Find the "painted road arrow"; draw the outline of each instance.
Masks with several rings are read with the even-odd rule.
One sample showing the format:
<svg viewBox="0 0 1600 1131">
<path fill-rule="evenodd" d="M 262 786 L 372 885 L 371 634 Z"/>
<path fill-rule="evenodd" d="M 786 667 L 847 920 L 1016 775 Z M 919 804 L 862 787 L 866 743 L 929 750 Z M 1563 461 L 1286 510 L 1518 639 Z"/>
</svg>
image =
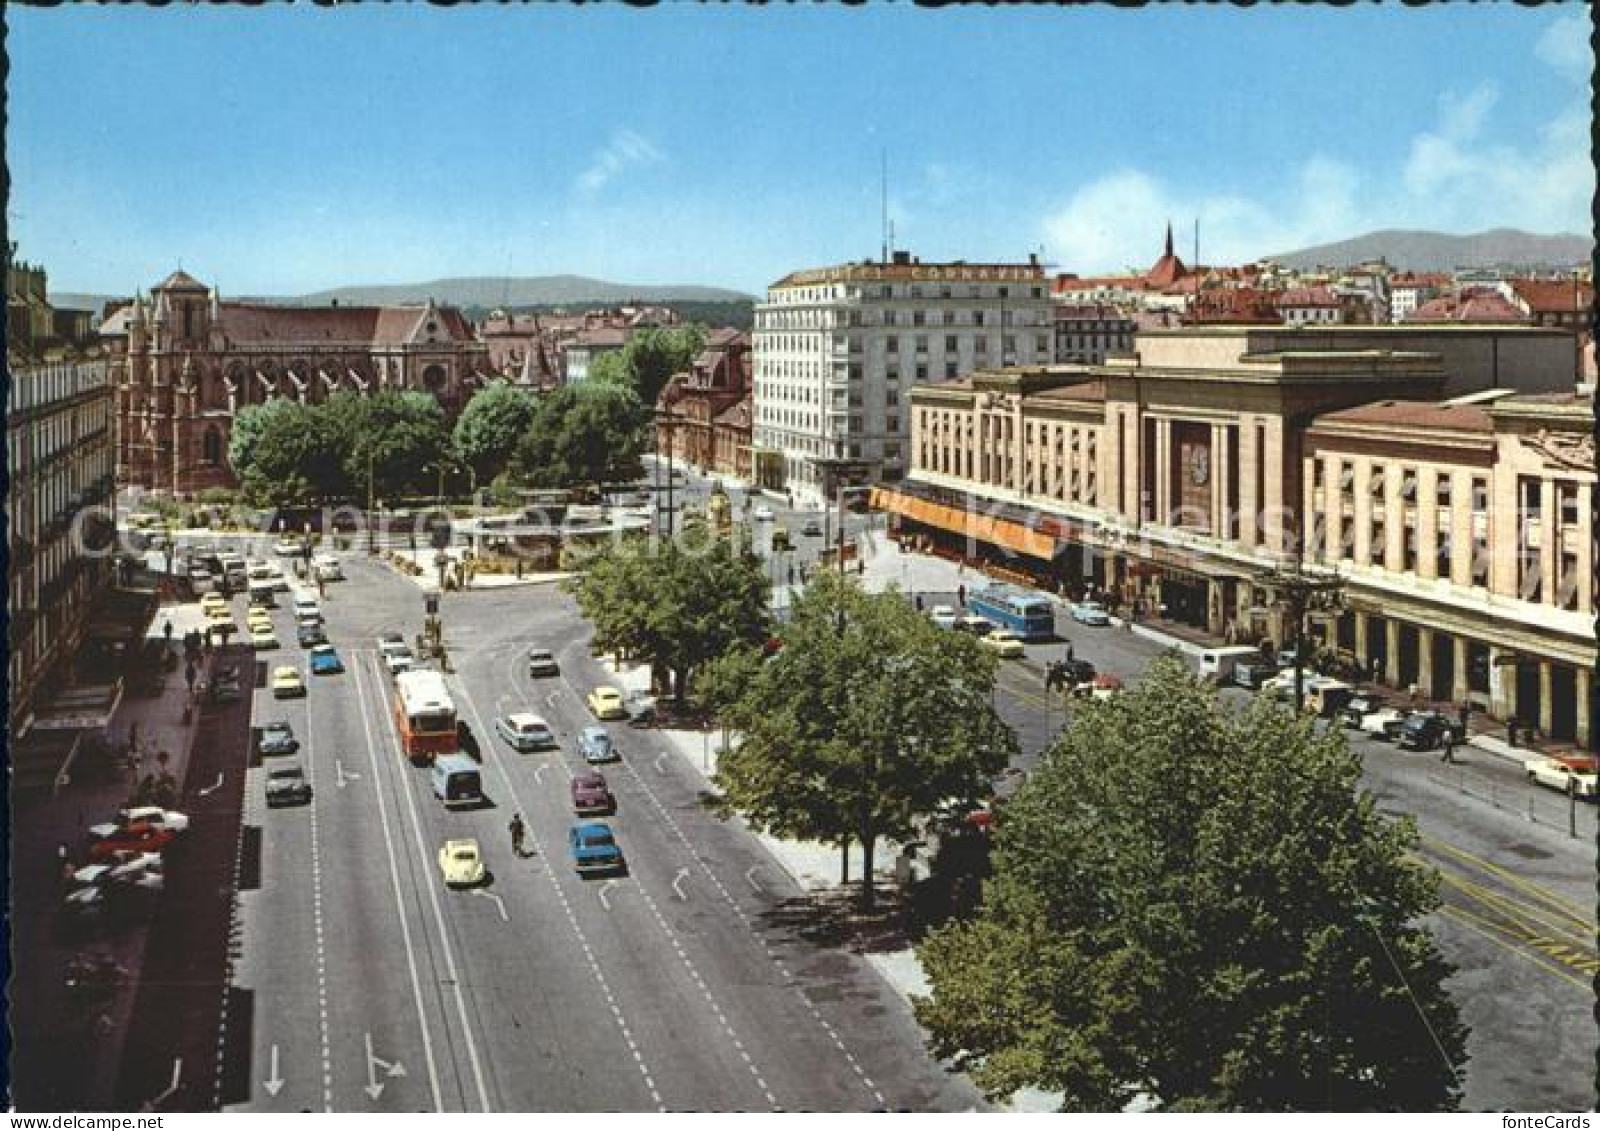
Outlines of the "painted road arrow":
<svg viewBox="0 0 1600 1131">
<path fill-rule="evenodd" d="M 372 1039 L 370 1033 L 364 1034 L 369 1084 L 363 1088 L 371 1100 L 375 1101 L 382 1095 L 385 1085 L 377 1080 L 377 1069 L 382 1068 L 387 1077 L 402 1077 L 406 1075 L 405 1069 L 399 1061 L 387 1062 L 376 1056 L 373 1051 Z"/>
<path fill-rule="evenodd" d="M 271 1069 L 269 1078 L 263 1081 L 263 1087 L 270 1096 L 275 1097 L 281 1089 L 285 1081 L 281 1077 L 279 1069 L 279 1047 L 275 1042 L 271 1048 L 270 1065 Z"/>
<path fill-rule="evenodd" d="M 600 901 L 604 909 L 608 911 L 611 909 L 607 894 L 609 890 L 616 887 L 619 882 L 614 879 L 607 879 L 600 887 L 597 893 Z"/>
<path fill-rule="evenodd" d="M 220 789 L 224 782 L 224 774 L 220 772 L 218 778 L 212 786 L 208 787 L 203 787 L 197 790 L 198 796 L 208 796 L 218 789 Z"/>
</svg>

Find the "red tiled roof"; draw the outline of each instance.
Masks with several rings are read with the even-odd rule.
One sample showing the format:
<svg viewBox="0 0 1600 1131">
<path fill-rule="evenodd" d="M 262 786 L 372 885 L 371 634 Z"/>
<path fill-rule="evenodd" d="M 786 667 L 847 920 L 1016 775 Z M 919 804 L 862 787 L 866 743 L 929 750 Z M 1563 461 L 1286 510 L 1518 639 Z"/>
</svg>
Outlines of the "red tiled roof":
<svg viewBox="0 0 1600 1131">
<path fill-rule="evenodd" d="M 1189 273 L 1180 259 L 1174 254 L 1169 252 L 1158 259 L 1147 273 L 1146 278 L 1153 285 L 1159 287 L 1169 287 Z"/>
<path fill-rule="evenodd" d="M 1406 321 L 1420 323 L 1525 323 L 1526 315 L 1495 290 L 1469 290 L 1458 296 L 1444 296 L 1426 302 L 1413 311 Z"/>
<path fill-rule="evenodd" d="M 1493 432 L 1493 422 L 1485 408 L 1474 405 L 1447 405 L 1430 402 L 1389 400 L 1321 414 L 1313 424 L 1313 429 L 1324 424 L 1359 424 L 1384 426 L 1412 430 L 1444 430 L 1489 433 Z"/>
<path fill-rule="evenodd" d="M 1336 295 L 1324 285 L 1314 287 L 1292 288 L 1284 291 L 1277 297 L 1276 304 L 1279 308 L 1298 307 L 1338 307 L 1340 303 Z"/>
<path fill-rule="evenodd" d="M 1515 279 L 1509 284 L 1517 295 L 1533 313 L 1570 313 L 1592 307 L 1594 299 L 1594 291 L 1591 285 L 1581 283 L 1576 285 L 1570 280 L 1551 280 Z"/>
<path fill-rule="evenodd" d="M 584 330 L 576 334 L 570 342 L 569 347 L 582 347 L 596 348 L 619 347 L 625 344 L 629 335 L 627 329 L 605 326 Z"/>
<path fill-rule="evenodd" d="M 314 343 L 325 341 L 355 341 L 399 344 L 415 340 L 427 340 L 426 322 L 427 307 L 360 307 L 356 306 L 296 307 L 246 303 L 221 303 L 220 324 L 225 335 L 236 341 L 272 341 Z M 473 331 L 460 311 L 453 307 L 434 307 L 435 339 L 442 341 L 474 341 Z"/>
<path fill-rule="evenodd" d="M 201 283 L 180 269 L 174 272 L 159 284 L 153 290 L 176 290 L 209 292 L 210 288 Z"/>
</svg>

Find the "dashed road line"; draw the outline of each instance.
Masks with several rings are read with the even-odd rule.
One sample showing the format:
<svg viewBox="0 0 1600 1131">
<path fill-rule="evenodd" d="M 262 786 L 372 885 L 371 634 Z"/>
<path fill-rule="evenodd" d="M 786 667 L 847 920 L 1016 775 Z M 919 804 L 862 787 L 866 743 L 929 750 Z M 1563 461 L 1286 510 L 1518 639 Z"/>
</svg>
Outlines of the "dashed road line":
<svg viewBox="0 0 1600 1131">
<path fill-rule="evenodd" d="M 320 1042 L 323 1071 L 323 1094 L 324 1110 L 330 1113 L 334 1110 L 331 1067 L 331 1045 L 327 987 L 327 973 L 320 846 L 320 832 L 316 799 L 317 790 L 312 730 L 308 704 L 305 731 L 307 779 L 312 791 L 312 803 L 310 807 L 310 841 L 313 881 L 313 920 L 316 954 Z"/>
</svg>

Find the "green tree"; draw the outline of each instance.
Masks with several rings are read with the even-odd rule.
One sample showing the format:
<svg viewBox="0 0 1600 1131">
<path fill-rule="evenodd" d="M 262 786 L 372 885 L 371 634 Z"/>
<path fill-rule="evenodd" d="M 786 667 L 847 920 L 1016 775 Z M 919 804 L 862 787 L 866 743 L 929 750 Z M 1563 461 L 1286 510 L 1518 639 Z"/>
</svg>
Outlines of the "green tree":
<svg viewBox="0 0 1600 1131">
<path fill-rule="evenodd" d="M 430 395 L 416 391 L 386 391 L 371 395 L 338 394 L 324 405 L 330 438 L 343 454 L 342 468 L 348 494 L 365 496 L 370 467 L 375 493 L 391 498 L 407 495 L 432 495 L 437 489 L 439 462 L 449 462 L 448 434 L 441 405 Z"/>
<path fill-rule="evenodd" d="M 1359 785 L 1360 763 L 1338 731 L 1317 734 L 1311 722 L 1269 703 L 1230 713 L 1176 658 L 1156 664 L 1138 689 L 1113 702 L 1085 707 L 1002 814 L 980 915 L 936 930 L 918 949 L 933 992 L 915 1005 L 936 1054 L 955 1059 L 992 1098 L 1029 1086 L 1060 1092 L 1068 1110 L 1119 1110 L 1141 1094 L 1167 1110 L 1446 1110 L 1459 1102 L 1466 1031 L 1443 984 L 1451 971 L 1420 919 L 1438 905 L 1437 876 L 1409 855 L 1418 840 L 1411 820 L 1386 818 Z"/>
<path fill-rule="evenodd" d="M 497 382 L 478 392 L 466 405 L 456 423 L 452 437 L 454 453 L 474 469 L 479 480 L 486 483 L 503 470 L 532 424 L 537 404 L 535 393 L 526 388 Z"/>
<path fill-rule="evenodd" d="M 777 835 L 837 843 L 845 854 L 854 840 L 869 863 L 878 839 L 912 840 L 925 820 L 953 806 L 967 806 L 990 794 L 991 782 L 1016 752 L 1015 737 L 991 705 L 997 660 L 971 636 L 940 631 L 893 593 L 868 595 L 851 582 L 824 571 L 797 600 L 782 633 L 784 647 L 757 672 L 736 701 L 722 710 L 724 723 L 742 735 L 737 747 L 723 756 L 716 776 L 725 812 L 737 812 L 758 829 Z M 874 895 L 870 865 L 863 869 L 861 899 L 870 908 Z"/>
<path fill-rule="evenodd" d="M 631 334 L 621 353 L 628 380 L 644 406 L 654 406 L 661 390 L 672 375 L 689 370 L 704 345 L 706 335 L 700 326 L 691 326 L 644 329 Z"/>
<path fill-rule="evenodd" d="M 634 537 L 604 548 L 588 562 L 581 585 L 574 587 L 580 608 L 594 624 L 594 648 L 600 652 L 618 652 L 648 663 L 668 677 L 670 694 L 679 701 L 689 697 L 694 675 L 701 667 L 727 652 L 765 642 L 768 627 L 767 582 L 762 562 L 746 546 L 721 538 L 695 550 L 673 542 L 657 544 L 646 538 Z"/>
<path fill-rule="evenodd" d="M 512 466 L 519 480 L 534 488 L 562 488 L 622 481 L 641 474 L 642 429 L 640 404 L 632 391 L 623 386 L 590 380 L 575 386 L 562 387 L 540 399 L 526 436 L 517 447 Z"/>
<path fill-rule="evenodd" d="M 612 384 L 633 389 L 634 385 L 633 377 L 621 350 L 605 351 L 592 359 L 588 367 L 586 381 Z"/>
<path fill-rule="evenodd" d="M 247 420 L 243 437 L 236 428 L 230 443 L 230 454 L 245 490 L 255 502 L 266 505 L 302 505 L 315 502 L 338 490 L 337 463 L 320 408 L 288 400 L 277 400 L 252 408 L 256 410 Z"/>
</svg>

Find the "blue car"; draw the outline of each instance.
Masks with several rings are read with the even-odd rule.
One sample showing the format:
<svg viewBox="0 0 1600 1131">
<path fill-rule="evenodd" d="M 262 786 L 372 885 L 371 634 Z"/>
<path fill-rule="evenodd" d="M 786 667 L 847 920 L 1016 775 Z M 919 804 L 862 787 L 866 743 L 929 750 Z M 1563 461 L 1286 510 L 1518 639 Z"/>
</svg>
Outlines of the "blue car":
<svg viewBox="0 0 1600 1131">
<path fill-rule="evenodd" d="M 575 869 L 581 874 L 587 874 L 625 871 L 625 863 L 621 849 L 616 843 L 609 825 L 603 822 L 586 822 L 572 827 L 569 832 L 569 849 Z"/>
<path fill-rule="evenodd" d="M 345 670 L 341 660 L 335 648 L 329 644 L 319 644 L 311 649 L 309 655 L 310 672 L 314 675 L 340 674 Z"/>
<path fill-rule="evenodd" d="M 610 736 L 603 728 L 596 726 L 588 726 L 581 732 L 578 742 L 579 751 L 585 761 L 591 764 L 605 763 L 617 760 L 619 756 Z"/>
<path fill-rule="evenodd" d="M 1069 613 L 1074 621 L 1091 626 L 1106 626 L 1111 623 L 1110 618 L 1105 608 L 1095 601 L 1084 601 L 1069 605 Z"/>
</svg>

